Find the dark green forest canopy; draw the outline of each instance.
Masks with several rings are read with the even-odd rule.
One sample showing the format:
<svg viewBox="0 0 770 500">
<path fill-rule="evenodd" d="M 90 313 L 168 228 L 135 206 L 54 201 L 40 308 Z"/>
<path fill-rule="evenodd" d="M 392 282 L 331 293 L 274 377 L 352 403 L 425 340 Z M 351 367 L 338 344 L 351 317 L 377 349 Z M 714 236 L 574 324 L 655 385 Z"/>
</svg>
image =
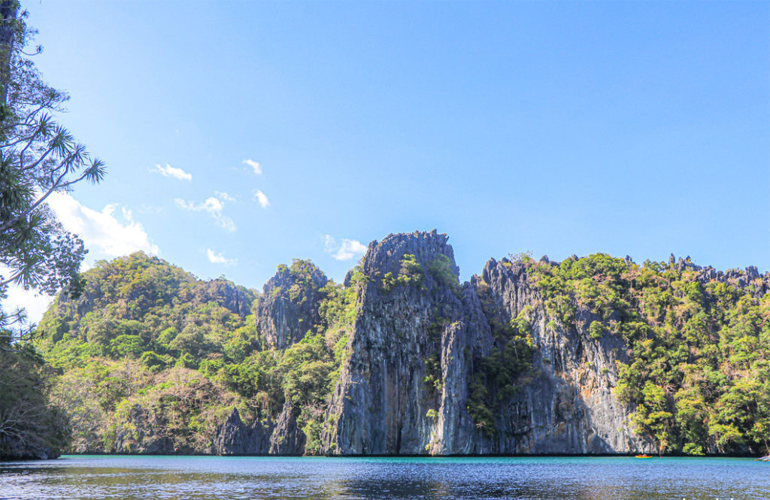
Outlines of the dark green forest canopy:
<svg viewBox="0 0 770 500">
<path fill-rule="evenodd" d="M 347 357 L 363 291 L 369 285 L 387 291 L 396 286 L 419 286 L 414 270 L 404 265 L 398 276 L 364 276 L 360 265 L 348 275 L 346 286 L 318 279 L 320 271 L 308 260 L 279 268 L 283 286 L 271 288 L 267 297 L 223 279 L 203 281 L 161 260 L 140 253 L 100 264 L 86 273 L 85 291 L 77 301 L 60 295 L 40 323 L 36 345 L 53 369 L 51 396 L 72 422 L 74 451 L 147 452 L 147 434 L 154 434 L 177 452 L 209 453 L 215 429 L 236 406 L 246 422 L 273 420 L 287 402 L 293 407 L 306 438 L 305 453 L 319 452 L 329 399 Z M 763 279 L 755 271 L 719 273 L 684 261 L 635 263 L 600 253 L 582 258 L 570 258 L 561 263 L 537 262 L 525 256 L 503 261 L 505 266 L 521 266 L 540 292 L 550 320 L 567 328 L 587 327 L 594 343 L 606 336 L 621 336 L 627 344 L 626 361 L 617 365 L 619 383 L 614 390 L 620 401 L 634 410 L 632 427 L 653 437 L 664 452 L 698 454 L 715 450 L 721 453 L 767 449 L 770 439 L 770 297 L 764 293 Z M 490 324 L 499 344 L 468 382 L 475 387 L 467 407 L 473 418 L 493 436 L 496 403 L 516 392 L 515 385 L 527 383 L 528 359 L 535 354 L 528 322 L 522 316 Z M 257 327 L 260 301 L 280 302 L 282 307 L 305 307 L 312 296 L 318 321 L 303 326 L 303 338 L 283 349 L 272 348 Z M 587 325 L 579 325 L 579 309 L 590 309 L 598 319 Z M 441 384 L 438 367 L 434 367 L 429 383 Z M 483 279 L 476 288 L 483 305 L 485 299 Z M 427 272 L 442 277 L 438 264 Z M 427 367 L 439 360 L 425 359 Z"/>
</svg>

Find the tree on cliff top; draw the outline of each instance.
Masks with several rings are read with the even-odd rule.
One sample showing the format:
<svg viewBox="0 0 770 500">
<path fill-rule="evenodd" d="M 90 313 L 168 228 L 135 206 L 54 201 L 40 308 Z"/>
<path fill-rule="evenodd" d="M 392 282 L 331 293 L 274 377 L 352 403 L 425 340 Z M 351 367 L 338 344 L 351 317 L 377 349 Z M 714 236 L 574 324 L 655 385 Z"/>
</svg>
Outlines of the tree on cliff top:
<svg viewBox="0 0 770 500">
<path fill-rule="evenodd" d="M 80 181 L 99 183 L 105 172 L 103 161 L 91 158 L 84 145 L 77 143 L 69 131 L 54 120 L 53 113 L 61 112 L 68 95 L 44 83 L 30 56 L 40 52 L 40 46 L 31 54 L 24 51 L 35 33 L 26 26 L 26 11 L 20 11 L 17 0 L 5 0 L 0 3 L 0 157 L 0 300 L 6 298 L 9 285 L 14 284 L 52 294 L 65 286 L 77 291 L 80 285 L 77 271 L 86 251 L 78 237 L 64 230 L 45 203 L 50 194 L 69 190 Z M 3 348 L 8 349 L 12 340 L 7 332 L 8 327 L 19 321 L 21 314 L 9 315 L 0 311 L 0 330 L 6 330 Z"/>
</svg>

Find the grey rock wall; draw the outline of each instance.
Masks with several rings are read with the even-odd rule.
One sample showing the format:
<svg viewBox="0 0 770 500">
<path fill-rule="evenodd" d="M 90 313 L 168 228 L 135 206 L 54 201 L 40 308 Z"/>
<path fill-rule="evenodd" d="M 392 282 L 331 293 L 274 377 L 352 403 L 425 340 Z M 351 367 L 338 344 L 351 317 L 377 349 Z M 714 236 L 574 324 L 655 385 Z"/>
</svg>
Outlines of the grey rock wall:
<svg viewBox="0 0 770 500">
<path fill-rule="evenodd" d="M 211 453 L 219 455 L 284 455 L 295 456 L 304 454 L 305 436 L 297 426 L 296 415 L 291 405 L 287 401 L 275 422 L 268 420 L 264 424 L 257 421 L 250 425 L 245 424 L 241 419 L 238 410 L 234 409 L 229 417 L 217 427 Z"/>
<path fill-rule="evenodd" d="M 258 302 L 256 312 L 258 329 L 265 336 L 270 348 L 283 349 L 301 340 L 310 329 L 320 321 L 318 307 L 321 296 L 319 289 L 326 285 L 328 279 L 321 271 L 314 267 L 308 273 L 307 279 L 302 281 L 284 265 L 265 285 L 263 295 Z"/>
<path fill-rule="evenodd" d="M 369 245 L 362 268 L 367 281 L 359 290 L 356 322 L 347 347 L 349 353 L 328 405 L 322 437 L 322 453 L 334 455 L 591 454 L 657 453 L 656 444 L 647 436 L 637 434 L 629 422 L 634 409 L 622 405 L 612 392 L 618 382 L 617 362 L 627 362 L 628 347 L 622 337 L 606 333 L 599 339 L 589 336 L 589 326 L 599 318 L 586 308 L 578 307 L 574 324 L 566 325 L 548 313 L 541 295 L 521 262 L 489 260 L 482 273 L 462 285 L 434 274 L 431 269 L 438 259 L 448 259 L 450 275 L 459 276 L 448 237 L 435 231 L 390 235 Z M 494 348 L 503 349 L 505 341 L 493 333 L 495 325 L 504 325 L 523 314 L 530 325 L 534 351 L 531 368 L 515 380 L 516 393 L 504 398 L 490 398 L 495 420 L 494 432 L 479 427 L 468 412 L 469 383 Z M 271 347 L 282 350 L 302 338 L 309 327 L 318 323 L 319 288 L 327 282 L 323 273 L 313 274 L 312 285 L 299 289 L 293 276 L 285 268 L 269 281 L 257 308 L 259 330 L 266 336 Z M 235 454 L 302 454 L 306 437 L 297 427 L 295 410 L 287 404 L 270 430 L 249 428 L 232 415 L 218 433 L 217 452 Z M 680 259 L 674 264 L 697 272 L 700 281 L 716 280 L 751 289 L 760 296 L 770 290 L 770 274 L 759 275 L 755 268 L 720 272 Z M 423 271 L 422 280 L 399 282 L 405 255 L 413 255 Z"/>
<path fill-rule="evenodd" d="M 216 428 L 215 439 L 213 445 L 213 453 L 219 455 L 267 455 L 270 449 L 270 433 L 259 422 L 255 422 L 251 427 L 242 422 L 238 410 L 234 408 L 230 416 L 221 424 Z"/>
<path fill-rule="evenodd" d="M 369 279 L 361 298 L 361 311 L 350 343 L 351 355 L 343 370 L 329 407 L 324 441 L 326 453 L 346 455 L 367 454 L 397 455 L 630 453 L 654 451 L 654 444 L 633 432 L 628 425 L 629 411 L 618 402 L 611 391 L 617 381 L 615 359 L 627 349 L 620 338 L 590 339 L 587 329 L 593 319 L 588 311 L 580 310 L 580 328 L 570 328 L 550 321 L 538 291 L 530 284 L 523 265 L 490 260 L 481 276 L 458 290 L 436 280 L 426 271 L 424 287 L 400 286 L 389 291 L 383 290 L 382 279 L 386 272 L 397 273 L 404 254 L 413 254 L 425 270 L 440 254 L 448 257 L 455 269 L 452 247 L 447 243 L 447 237 L 434 232 L 390 236 L 369 246 L 363 270 Z M 491 435 L 478 428 L 467 411 L 468 383 L 480 359 L 488 356 L 495 342 L 489 324 L 494 317 L 506 323 L 528 308 L 536 351 L 532 370 L 519 381 L 519 392 L 495 408 L 497 432 Z M 439 391 L 425 383 L 426 361 L 432 357 L 440 359 L 441 383 Z M 480 286 L 485 296 L 486 310 L 479 299 Z"/>
<path fill-rule="evenodd" d="M 578 308 L 576 329 L 548 316 L 539 292 L 535 289 L 522 263 L 497 262 L 493 259 L 488 262 L 481 277 L 473 280 L 474 287 L 487 286 L 492 300 L 498 304 L 506 318 L 515 318 L 527 307 L 535 346 L 532 374 L 522 381 L 516 396 L 502 403 L 499 409 L 498 438 L 493 449 L 494 453 L 537 454 L 598 454 L 656 452 L 653 441 L 635 433 L 629 425 L 630 412 L 617 399 L 612 392 L 618 380 L 616 360 L 625 361 L 627 346 L 620 337 L 605 334 L 600 340 L 590 338 L 588 328 L 592 321 L 599 319 L 586 309 Z"/>
</svg>

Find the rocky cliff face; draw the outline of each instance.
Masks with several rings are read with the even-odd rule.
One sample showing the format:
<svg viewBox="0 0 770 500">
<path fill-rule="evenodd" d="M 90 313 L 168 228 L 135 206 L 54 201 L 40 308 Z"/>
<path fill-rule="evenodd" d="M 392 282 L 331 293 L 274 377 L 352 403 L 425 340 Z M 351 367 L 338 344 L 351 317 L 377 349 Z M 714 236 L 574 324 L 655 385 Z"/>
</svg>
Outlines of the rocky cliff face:
<svg viewBox="0 0 770 500">
<path fill-rule="evenodd" d="M 251 306 L 256 298 L 256 293 L 241 286 L 237 286 L 223 279 L 217 279 L 199 283 L 194 303 L 202 303 L 215 302 L 222 305 L 225 308 L 243 318 L 250 313 Z"/>
<path fill-rule="evenodd" d="M 311 263 L 304 261 L 295 261 L 290 268 L 285 266 L 280 267 L 278 273 L 265 284 L 263 295 L 258 302 L 256 314 L 259 329 L 266 339 L 270 348 L 283 349 L 302 339 L 309 330 L 320 321 L 318 306 L 322 297 L 319 291 L 327 282 L 326 276 Z"/>
<path fill-rule="evenodd" d="M 295 456 L 304 454 L 305 436 L 298 428 L 295 411 L 287 401 L 275 422 L 269 419 L 264 422 L 255 422 L 250 426 L 245 424 L 241 419 L 238 410 L 234 409 L 229 417 L 217 427 L 212 453 L 219 455 L 272 455 Z"/>
<path fill-rule="evenodd" d="M 585 308 L 578 308 L 576 327 L 566 326 L 548 315 L 539 292 L 533 287 L 522 263 L 498 262 L 493 259 L 488 262 L 481 277 L 473 278 L 474 290 L 483 289 L 488 301 L 488 315 L 502 314 L 503 318 L 515 318 L 523 313 L 528 316 L 535 348 L 531 373 L 520 381 L 518 394 L 500 403 L 498 410 L 498 432 L 491 451 L 498 453 L 535 454 L 650 453 L 656 451 L 654 442 L 635 433 L 628 425 L 629 410 L 620 403 L 611 391 L 618 381 L 616 360 L 626 361 L 627 347 L 621 337 L 608 335 L 596 340 L 589 335 L 588 327 L 597 317 Z"/>
<path fill-rule="evenodd" d="M 481 276 L 461 287 L 456 281 L 457 271 L 447 237 L 434 232 L 390 236 L 369 246 L 364 267 L 368 282 L 362 294 L 360 313 L 350 345 L 351 353 L 329 405 L 325 442 L 327 454 L 470 454 L 625 453 L 654 451 L 653 443 L 634 433 L 627 424 L 629 413 L 611 392 L 617 380 L 615 358 L 624 356 L 626 347 L 621 339 L 607 336 L 595 341 L 587 332 L 593 318 L 588 310 L 579 311 L 579 328 L 569 328 L 550 320 L 538 291 L 532 286 L 522 264 L 490 260 Z M 485 429 L 469 415 L 469 387 L 471 379 L 494 348 L 504 349 L 506 341 L 494 335 L 494 325 L 503 325 L 525 313 L 530 324 L 534 351 L 531 367 L 516 380 L 515 396 L 491 398 L 489 402 L 495 429 Z M 386 275 L 402 273 L 404 257 L 412 254 L 424 271 L 423 280 L 388 287 Z M 449 281 L 438 266 L 443 258 L 454 279 Z"/>
<path fill-rule="evenodd" d="M 216 428 L 216 436 L 213 445 L 213 453 L 219 455 L 234 455 L 238 456 L 247 455 L 265 455 L 269 453 L 270 447 L 270 435 L 259 422 L 255 422 L 252 426 L 248 426 L 242 422 L 240 415 L 237 409 L 233 409 L 231 415 L 221 424 Z"/>
<path fill-rule="evenodd" d="M 260 295 L 223 280 L 203 282 L 160 260 L 137 254 L 92 269 L 86 291 L 79 300 L 60 297 L 44 323 L 48 335 L 39 345 L 52 350 L 65 365 L 73 360 L 61 354 L 100 347 L 85 371 L 78 363 L 59 388 L 69 402 L 82 380 L 91 384 L 76 394 L 92 409 L 77 427 L 82 435 L 103 437 L 85 440 L 79 451 L 101 451 L 105 437 L 113 441 L 109 450 L 133 453 L 214 453 L 224 455 L 303 455 L 625 454 L 666 452 L 705 453 L 754 453 L 768 438 L 754 431 L 770 421 L 770 389 L 767 373 L 770 312 L 770 274 L 760 275 L 756 269 L 721 271 L 696 266 L 688 259 L 643 265 L 601 254 L 554 263 L 521 257 L 489 261 L 481 273 L 462 285 L 447 236 L 434 231 L 392 235 L 370 244 L 361 265 L 349 272 L 343 287 L 330 282 L 311 262 L 297 260 L 290 266 L 281 266 Z M 108 385 L 105 381 L 124 380 L 126 396 L 120 405 L 89 399 Z M 200 431 L 186 433 L 194 415 Z"/>
<path fill-rule="evenodd" d="M 360 312 L 350 344 L 350 358 L 344 367 L 328 411 L 327 420 L 332 423 L 324 435 L 326 452 L 334 454 L 424 454 L 442 451 L 450 443 L 459 442 L 451 448 L 467 446 L 467 438 L 473 434 L 473 424 L 464 408 L 466 386 L 464 378 L 466 368 L 462 350 L 469 346 L 483 349 L 483 323 L 466 313 L 474 299 L 472 288 L 461 290 L 457 282 L 458 271 L 446 236 L 434 232 L 389 236 L 381 242 L 371 242 L 365 260 L 364 273 L 368 281 L 360 298 Z M 444 263 L 449 281 L 441 282 L 427 269 Z"/>
</svg>

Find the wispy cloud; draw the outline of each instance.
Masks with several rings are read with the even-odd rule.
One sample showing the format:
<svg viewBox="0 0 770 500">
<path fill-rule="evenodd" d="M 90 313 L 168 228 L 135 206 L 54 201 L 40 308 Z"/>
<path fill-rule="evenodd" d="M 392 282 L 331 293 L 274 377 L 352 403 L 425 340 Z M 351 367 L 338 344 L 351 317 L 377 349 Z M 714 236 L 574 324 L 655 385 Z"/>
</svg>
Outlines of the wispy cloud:
<svg viewBox="0 0 770 500">
<path fill-rule="evenodd" d="M 254 193 L 254 199 L 259 203 L 262 208 L 267 208 L 270 204 L 270 203 L 267 196 L 260 190 L 256 190 Z"/>
<path fill-rule="evenodd" d="M 149 254 L 156 255 L 160 253 L 158 246 L 152 243 L 148 235 L 141 224 L 133 220 L 132 212 L 124 207 L 121 209 L 122 223 L 115 215 L 118 204 L 111 204 L 106 206 L 99 212 L 83 205 L 67 193 L 52 193 L 46 201 L 66 230 L 78 235 L 83 241 L 87 248 L 97 250 L 109 257 L 115 257 L 132 253 L 141 250 Z"/>
<path fill-rule="evenodd" d="M 343 261 L 352 259 L 355 257 L 364 255 L 367 249 L 367 247 L 358 241 L 349 239 L 342 239 L 340 244 L 337 243 L 336 239 L 329 235 L 324 235 L 323 239 L 325 247 L 325 251 L 330 254 L 337 260 Z"/>
<path fill-rule="evenodd" d="M 262 174 L 262 168 L 259 162 L 257 162 L 251 159 L 247 159 L 242 162 L 252 168 L 254 173 L 258 175 Z"/>
<path fill-rule="evenodd" d="M 215 195 L 219 198 L 224 201 L 228 201 L 232 202 L 237 201 L 235 197 L 230 195 L 226 192 L 215 191 Z"/>
<path fill-rule="evenodd" d="M 218 264 L 233 265 L 237 264 L 237 259 L 228 259 L 221 253 L 217 253 L 211 249 L 207 249 L 206 251 L 208 259 L 211 263 Z"/>
<path fill-rule="evenodd" d="M 229 217 L 223 214 L 224 207 L 224 203 L 215 197 L 210 197 L 200 204 L 196 204 L 179 198 L 175 199 L 175 202 L 178 207 L 185 210 L 197 212 L 206 212 L 211 215 L 219 226 L 229 232 L 233 232 L 236 230 L 236 226 L 233 220 Z"/>
<path fill-rule="evenodd" d="M 156 163 L 155 167 L 150 169 L 150 171 L 157 172 L 161 174 L 166 177 L 170 177 L 190 182 L 192 179 L 192 175 L 180 168 L 171 167 L 168 163 L 165 167 Z"/>
</svg>

